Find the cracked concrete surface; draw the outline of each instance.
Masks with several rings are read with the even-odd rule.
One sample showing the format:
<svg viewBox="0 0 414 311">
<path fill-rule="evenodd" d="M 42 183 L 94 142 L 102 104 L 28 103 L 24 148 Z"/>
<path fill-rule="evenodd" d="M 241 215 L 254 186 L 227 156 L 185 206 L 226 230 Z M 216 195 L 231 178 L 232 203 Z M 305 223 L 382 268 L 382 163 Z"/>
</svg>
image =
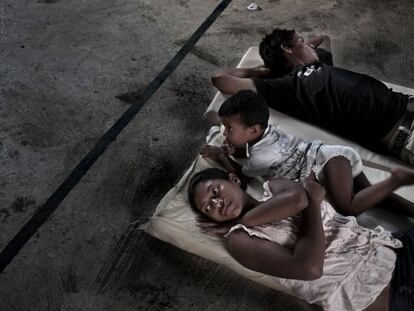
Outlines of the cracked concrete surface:
<svg viewBox="0 0 414 311">
<path fill-rule="evenodd" d="M 251 1 L 233 1 L 205 34 L 182 63 L 111 146 L 0 276 L 0 310 L 222 310 L 315 310 L 302 301 L 255 284 L 236 275 L 227 269 L 177 249 L 146 235 L 129 224 L 137 220 L 142 221 L 152 214 L 157 203 L 193 160 L 202 144 L 207 127 L 200 118 L 215 92 L 209 81 L 211 75 L 221 67 L 233 67 L 249 46 L 257 44 L 263 35 L 275 27 L 294 28 L 305 36 L 323 33 L 330 35 L 336 65 L 372 75 L 383 80 L 413 88 L 414 84 L 414 5 L 412 1 L 338 0 L 278 0 L 256 1 L 263 10 L 249 13 L 245 8 Z M 214 0 L 94 0 L 88 1 L 38 0 L 1 0 L 0 9 L 0 250 L 4 247 L 37 210 L 100 137 L 130 105 L 116 98 L 123 94 L 138 95 L 161 70 L 220 1 Z"/>
</svg>

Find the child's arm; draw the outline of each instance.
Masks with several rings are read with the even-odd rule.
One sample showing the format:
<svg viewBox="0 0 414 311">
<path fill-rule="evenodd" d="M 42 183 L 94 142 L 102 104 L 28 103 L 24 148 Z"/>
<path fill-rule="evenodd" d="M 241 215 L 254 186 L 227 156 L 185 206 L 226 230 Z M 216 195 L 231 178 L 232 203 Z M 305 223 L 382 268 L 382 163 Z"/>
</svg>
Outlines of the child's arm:
<svg viewBox="0 0 414 311">
<path fill-rule="evenodd" d="M 242 158 L 246 158 L 246 148 L 240 147 L 234 147 L 233 157 L 241 159 Z"/>
<path fill-rule="evenodd" d="M 242 166 L 238 163 L 225 154 L 223 153 L 221 153 L 218 159 L 221 165 L 230 173 L 235 173 L 239 178 L 246 179 L 250 179 L 250 177 L 245 176 L 242 172 Z"/>
<path fill-rule="evenodd" d="M 216 161 L 220 163 L 226 171 L 230 173 L 234 173 L 245 182 L 248 182 L 252 177 L 245 176 L 242 172 L 242 167 L 240 164 L 233 160 L 223 152 L 222 148 L 215 146 L 209 145 L 205 145 L 201 150 L 200 154 L 204 157 L 206 157 Z"/>
<path fill-rule="evenodd" d="M 306 280 L 312 280 L 320 278 L 322 274 L 325 249 L 325 241 L 320 212 L 320 204 L 324 195 L 324 189 L 314 181 L 305 186 L 307 191 L 309 203 L 308 207 L 304 212 L 302 233 L 297 242 L 295 248 L 291 250 L 277 243 L 251 236 L 243 230 L 236 230 L 230 234 L 228 245 L 230 254 L 241 264 L 249 269 L 278 277 Z"/>
<path fill-rule="evenodd" d="M 290 180 L 284 179 L 273 179 L 269 181 L 269 188 L 273 195 L 273 197 L 255 207 L 242 216 L 239 222 L 240 223 L 248 227 L 274 222 L 297 214 L 303 210 L 308 205 L 308 201 L 305 190 L 300 184 Z"/>
</svg>

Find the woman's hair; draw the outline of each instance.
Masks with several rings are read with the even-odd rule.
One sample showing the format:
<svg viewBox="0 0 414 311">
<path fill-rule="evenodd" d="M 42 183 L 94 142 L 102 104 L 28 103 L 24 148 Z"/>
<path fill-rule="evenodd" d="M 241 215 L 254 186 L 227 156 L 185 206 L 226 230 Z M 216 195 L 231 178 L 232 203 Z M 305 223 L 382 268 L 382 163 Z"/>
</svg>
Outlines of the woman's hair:
<svg viewBox="0 0 414 311">
<path fill-rule="evenodd" d="M 238 92 L 234 95 L 225 100 L 225 101 L 219 109 L 218 113 L 220 117 L 233 117 L 238 115 L 242 123 L 247 126 L 253 126 L 259 124 L 263 129 L 267 127 L 268 122 L 269 118 L 269 109 L 261 95 L 252 91 L 248 90 L 243 90 Z"/>
<path fill-rule="evenodd" d="M 228 172 L 218 168 L 207 168 L 195 174 L 191 179 L 188 186 L 188 197 L 190 204 L 190 206 L 195 212 L 200 213 L 196 206 L 194 196 L 195 198 L 195 192 L 197 185 L 206 181 L 215 179 L 230 180 Z M 241 189 L 246 190 L 246 184 L 241 180 Z"/>
<path fill-rule="evenodd" d="M 292 40 L 296 30 L 291 30 L 275 28 L 271 34 L 265 36 L 261 42 L 259 46 L 259 53 L 263 60 L 266 67 L 271 70 L 273 76 L 282 76 L 290 73 L 291 67 L 288 60 L 285 56 L 281 46 L 292 47 Z"/>
</svg>

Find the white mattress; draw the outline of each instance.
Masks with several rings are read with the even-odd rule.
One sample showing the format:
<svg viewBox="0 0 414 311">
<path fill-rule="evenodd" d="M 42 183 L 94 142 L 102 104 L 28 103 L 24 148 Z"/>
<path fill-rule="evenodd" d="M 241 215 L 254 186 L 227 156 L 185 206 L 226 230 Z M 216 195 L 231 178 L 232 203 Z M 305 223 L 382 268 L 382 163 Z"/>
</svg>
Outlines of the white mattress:
<svg viewBox="0 0 414 311">
<path fill-rule="evenodd" d="M 215 162 L 198 157 L 186 172 L 176 186 L 170 190 L 160 202 L 149 222 L 141 226 L 146 232 L 159 239 L 172 244 L 184 250 L 226 266 L 243 276 L 259 283 L 284 292 L 289 293 L 287 289 L 278 284 L 272 277 L 246 269 L 236 262 L 227 252 L 224 239 L 201 234 L 195 224 L 194 213 L 189 206 L 187 198 L 187 184 L 193 173 L 208 167 L 219 166 Z M 391 158 L 376 154 L 352 142 L 329 133 L 316 127 L 297 120 L 275 111 L 271 111 L 270 123 L 289 133 L 307 139 L 320 139 L 329 144 L 341 144 L 351 146 L 360 153 L 364 163 L 364 171 L 372 182 L 377 182 L 387 177 L 389 169 L 401 163 Z M 358 217 L 358 221 L 365 226 L 374 227 L 379 224 L 392 231 L 405 228 L 414 224 L 414 220 L 379 210 L 371 210 Z M 238 67 L 246 67 L 255 66 L 261 63 L 257 47 L 252 47 L 246 52 Z M 257 198 L 261 197 L 262 193 L 261 183 L 257 180 L 248 186 L 248 192 Z M 397 193 L 414 202 L 414 186 L 400 188 Z M 217 94 L 207 110 L 217 110 L 225 98 L 222 94 Z M 414 95 L 414 90 L 387 83 L 387 85 L 397 91 Z M 213 138 L 213 143 L 221 143 L 223 137 L 219 135 Z"/>
</svg>

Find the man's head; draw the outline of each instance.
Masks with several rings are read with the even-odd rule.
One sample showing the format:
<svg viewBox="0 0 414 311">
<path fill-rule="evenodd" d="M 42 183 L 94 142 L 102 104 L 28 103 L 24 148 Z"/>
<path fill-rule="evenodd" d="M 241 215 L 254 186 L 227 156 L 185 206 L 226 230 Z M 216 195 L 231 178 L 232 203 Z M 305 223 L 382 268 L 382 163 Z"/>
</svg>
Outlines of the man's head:
<svg viewBox="0 0 414 311">
<path fill-rule="evenodd" d="M 218 113 L 225 128 L 223 135 L 224 135 L 229 143 L 235 146 L 242 146 L 260 137 L 268 125 L 269 115 L 269 109 L 261 96 L 253 91 L 243 90 L 245 91 L 240 91 L 226 100 L 219 109 Z"/>
<path fill-rule="evenodd" d="M 294 66 L 304 64 L 311 64 L 316 62 L 319 60 L 314 48 L 308 45 L 302 37 L 297 35 L 294 30 L 290 30 L 275 28 L 271 34 L 265 36 L 259 46 L 259 52 L 264 62 L 265 66 L 271 70 L 273 74 L 284 75 L 290 72 Z"/>
<path fill-rule="evenodd" d="M 188 196 L 190 203 L 190 205 L 194 211 L 199 212 L 216 221 L 221 222 L 231 220 L 239 217 L 243 210 L 247 205 L 247 196 L 243 189 L 245 188 L 240 179 L 235 174 L 226 172 L 217 168 L 209 168 L 195 174 L 190 180 L 188 188 Z"/>
</svg>

